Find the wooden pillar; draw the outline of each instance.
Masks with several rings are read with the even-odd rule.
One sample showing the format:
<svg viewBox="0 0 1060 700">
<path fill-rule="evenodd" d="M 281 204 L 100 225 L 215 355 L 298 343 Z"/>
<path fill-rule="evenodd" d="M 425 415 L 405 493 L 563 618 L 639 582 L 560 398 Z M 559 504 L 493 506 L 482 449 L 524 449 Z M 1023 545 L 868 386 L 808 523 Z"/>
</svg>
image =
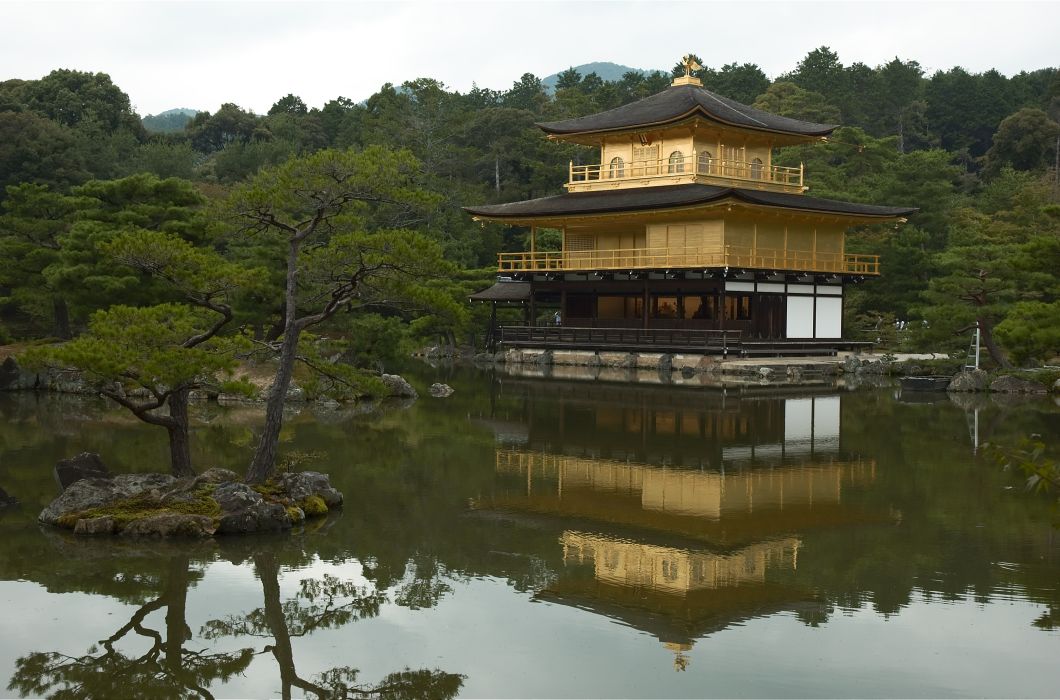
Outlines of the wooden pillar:
<svg viewBox="0 0 1060 700">
<path fill-rule="evenodd" d="M 497 303 L 495 300 L 491 302 L 491 308 L 489 332 L 489 338 L 487 344 L 487 348 L 489 352 L 495 352 L 497 341 L 497 327 L 496 323 L 497 319 Z"/>
<path fill-rule="evenodd" d="M 532 327 L 536 325 L 536 294 L 533 288 L 533 284 L 531 282 L 531 291 L 529 299 L 529 313 L 528 326 Z"/>
<path fill-rule="evenodd" d="M 645 273 L 646 276 L 644 281 L 643 288 L 642 317 L 642 324 L 644 329 L 649 328 L 650 308 L 650 299 L 647 275 L 649 273 Z"/>
<path fill-rule="evenodd" d="M 566 325 L 568 318 L 567 295 L 567 289 L 565 287 L 561 289 L 560 296 L 560 305 L 561 325 Z"/>
<path fill-rule="evenodd" d="M 718 330 L 726 330 L 726 307 L 725 303 L 726 299 L 725 286 L 725 281 L 723 277 L 718 293 Z"/>
</svg>

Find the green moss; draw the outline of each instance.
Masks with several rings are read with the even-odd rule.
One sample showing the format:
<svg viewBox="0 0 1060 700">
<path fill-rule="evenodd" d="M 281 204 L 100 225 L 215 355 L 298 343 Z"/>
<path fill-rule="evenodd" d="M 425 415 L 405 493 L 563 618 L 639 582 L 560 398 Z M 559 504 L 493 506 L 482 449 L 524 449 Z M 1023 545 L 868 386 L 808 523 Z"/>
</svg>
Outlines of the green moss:
<svg viewBox="0 0 1060 700">
<path fill-rule="evenodd" d="M 116 501 L 107 505 L 61 516 L 57 523 L 62 527 L 73 528 L 78 520 L 102 517 L 111 517 L 119 528 L 133 521 L 156 515 L 167 513 L 176 513 L 194 515 L 201 515 L 216 519 L 221 517 L 221 507 L 210 495 L 214 489 L 203 486 L 191 494 L 191 500 L 164 503 L 148 495 L 142 495 Z"/>
<path fill-rule="evenodd" d="M 264 496 L 269 497 L 281 496 L 286 494 L 284 487 L 272 479 L 269 479 L 263 483 L 251 485 L 252 489 Z"/>
<path fill-rule="evenodd" d="M 71 529 L 75 528 L 77 521 L 83 516 L 79 513 L 75 513 L 73 514 L 67 514 L 59 517 L 57 521 L 57 525 L 64 528 Z"/>
<path fill-rule="evenodd" d="M 298 524 L 302 522 L 306 519 L 306 514 L 302 509 L 296 506 L 288 506 L 286 509 L 287 514 L 293 525 L 294 524 Z"/>
<path fill-rule="evenodd" d="M 300 505 L 307 517 L 314 516 L 320 516 L 325 515 L 330 511 L 321 497 L 315 495 L 311 495 L 302 501 Z"/>
</svg>

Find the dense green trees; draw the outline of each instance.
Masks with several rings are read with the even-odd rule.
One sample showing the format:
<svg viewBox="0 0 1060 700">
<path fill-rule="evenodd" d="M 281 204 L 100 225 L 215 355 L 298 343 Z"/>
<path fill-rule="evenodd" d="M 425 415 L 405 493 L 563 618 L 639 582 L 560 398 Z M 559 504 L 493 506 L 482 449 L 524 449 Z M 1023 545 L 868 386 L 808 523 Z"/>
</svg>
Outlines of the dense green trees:
<svg viewBox="0 0 1060 700">
<path fill-rule="evenodd" d="M 414 185 L 426 204 L 398 222 L 387 221 L 389 204 L 357 212 L 352 230 L 413 230 L 439 248 L 445 260 L 472 273 L 432 283 L 435 295 L 457 302 L 495 261 L 498 251 L 520 249 L 524 231 L 474 223 L 460 209 L 467 204 L 530 198 L 560 193 L 568 162 L 587 163 L 598 157 L 590 148 L 547 142 L 534 123 L 610 109 L 665 89 L 669 74 L 630 72 L 611 82 L 570 69 L 561 73 L 551 95 L 536 75 L 524 74 L 505 91 L 477 88 L 462 94 L 426 77 L 384 87 L 361 103 L 340 96 L 317 108 L 290 92 L 261 116 L 232 103 L 196 115 L 183 130 L 145 135 L 126 95 L 104 75 L 60 69 L 39 80 L 0 81 L 0 239 L 0 251 L 8 263 L 0 273 L 0 323 L 17 337 L 71 336 L 84 329 L 92 313 L 118 303 L 139 306 L 185 301 L 154 275 L 121 265 L 98 253 L 124 231 L 161 231 L 247 267 L 267 270 L 258 288 L 233 292 L 233 321 L 264 343 L 283 337 L 284 243 L 277 237 L 228 236 L 208 205 L 262 171 L 326 149 L 406 148 L 419 164 Z M 976 74 L 957 68 L 926 74 L 918 62 L 897 57 L 882 65 L 844 64 L 836 52 L 820 46 L 772 83 L 754 63 L 704 67 L 696 73 L 710 90 L 772 112 L 814 121 L 846 124 L 826 143 L 782 150 L 775 160 L 786 165 L 805 164 L 812 195 L 883 204 L 910 204 L 921 208 L 907 225 L 861 228 L 848 237 L 850 251 L 882 254 L 884 276 L 854 289 L 846 308 L 852 317 L 895 318 L 917 331 L 903 334 L 903 342 L 936 348 L 964 343 L 951 333 L 959 327 L 941 294 L 961 266 L 953 251 L 1008 245 L 1000 254 L 1030 261 L 1055 232 L 1055 218 L 1046 213 L 1058 194 L 1043 181 L 1055 161 L 1060 103 L 1060 69 L 1048 68 L 1006 77 L 992 71 Z M 1049 313 L 1058 297 L 1040 273 L 1013 264 L 1011 275 L 1019 293 L 1001 298 L 995 308 L 999 343 L 1020 362 L 1047 359 L 1055 326 Z M 484 319 L 449 309 L 408 324 L 416 314 L 347 325 L 373 335 L 391 337 L 396 321 L 404 335 L 469 340 Z M 1008 218 L 1009 205 L 999 206 L 998 181 L 1011 195 L 1017 188 L 1036 203 L 1019 209 L 1037 214 Z M 990 226 L 1004 222 L 1004 236 Z"/>
</svg>

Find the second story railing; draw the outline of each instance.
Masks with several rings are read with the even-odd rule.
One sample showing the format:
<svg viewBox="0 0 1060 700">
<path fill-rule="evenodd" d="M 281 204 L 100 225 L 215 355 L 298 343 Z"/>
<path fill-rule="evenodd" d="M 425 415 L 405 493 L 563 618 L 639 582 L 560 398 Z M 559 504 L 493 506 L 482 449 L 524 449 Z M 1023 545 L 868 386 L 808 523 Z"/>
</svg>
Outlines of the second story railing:
<svg viewBox="0 0 1060 700">
<path fill-rule="evenodd" d="M 569 164 L 569 185 L 607 181 L 614 182 L 664 178 L 680 178 L 693 175 L 714 179 L 733 180 L 760 185 L 771 185 L 788 191 L 802 191 L 805 168 L 767 165 L 758 160 L 748 161 L 723 159 L 693 152 L 691 156 L 682 155 L 652 160 L 626 161 L 584 165 Z"/>
<path fill-rule="evenodd" d="M 696 247 L 673 247 L 572 251 L 547 251 L 504 253 L 499 254 L 499 272 L 563 272 L 650 269 L 656 270 L 675 269 L 737 268 L 874 275 L 879 275 L 879 255 L 724 246 L 723 249 L 707 250 Z"/>
</svg>

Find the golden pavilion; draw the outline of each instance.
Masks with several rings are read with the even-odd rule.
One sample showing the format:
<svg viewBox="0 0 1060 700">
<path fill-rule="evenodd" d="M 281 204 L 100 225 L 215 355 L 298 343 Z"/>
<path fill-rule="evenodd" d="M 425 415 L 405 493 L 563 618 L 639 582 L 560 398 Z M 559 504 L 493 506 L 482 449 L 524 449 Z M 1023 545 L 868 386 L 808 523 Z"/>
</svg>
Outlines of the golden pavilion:
<svg viewBox="0 0 1060 700">
<path fill-rule="evenodd" d="M 566 193 L 523 201 L 465 208 L 478 220 L 530 228 L 529 251 L 499 254 L 498 284 L 473 296 L 472 300 L 525 304 L 528 325 L 499 329 L 501 344 L 531 347 L 713 352 L 758 349 L 798 352 L 833 352 L 844 345 L 842 323 L 844 286 L 879 274 L 879 256 L 848 253 L 844 242 L 848 227 L 903 219 L 916 208 L 868 205 L 807 196 L 803 169 L 773 163 L 776 148 L 825 140 L 836 127 L 770 114 L 708 91 L 692 73 L 696 63 L 686 56 L 686 72 L 659 94 L 598 114 L 537 125 L 552 139 L 599 148 L 599 162 L 586 165 L 569 164 Z M 537 231 L 548 228 L 562 232 L 560 250 L 538 250 Z"/>
</svg>

